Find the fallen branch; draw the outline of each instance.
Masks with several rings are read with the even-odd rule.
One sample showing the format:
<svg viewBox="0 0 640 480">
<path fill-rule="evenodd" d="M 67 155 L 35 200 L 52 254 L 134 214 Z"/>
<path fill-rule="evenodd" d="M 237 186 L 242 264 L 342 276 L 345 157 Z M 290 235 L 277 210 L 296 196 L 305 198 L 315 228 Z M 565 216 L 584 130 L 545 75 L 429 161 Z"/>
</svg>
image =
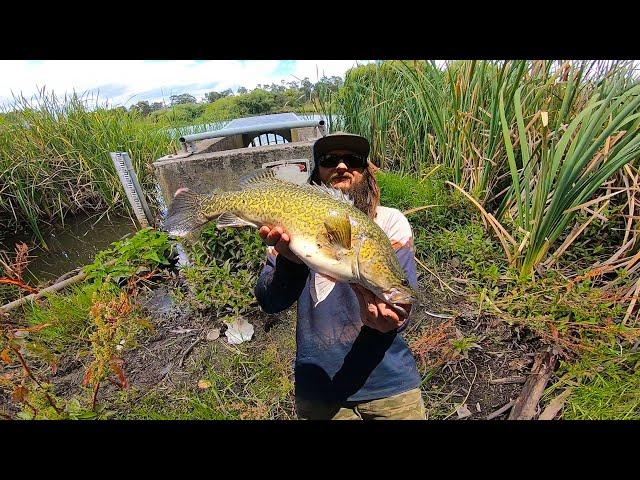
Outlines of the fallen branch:
<svg viewBox="0 0 640 480">
<path fill-rule="evenodd" d="M 572 388 L 568 388 L 563 392 L 551 401 L 549 404 L 540 415 L 538 419 L 541 420 L 553 420 L 565 404 L 567 397 L 572 393 Z"/>
<path fill-rule="evenodd" d="M 549 352 L 536 353 L 534 364 L 531 373 L 526 381 L 522 391 L 516 400 L 508 418 L 510 420 L 530 420 L 535 416 L 537 407 L 546 385 L 554 370 L 557 360 L 557 356 Z"/>
<path fill-rule="evenodd" d="M 0 307 L 0 314 L 8 312 L 30 301 L 33 301 L 40 298 L 48 293 L 59 291 L 72 284 L 78 283 L 86 278 L 87 274 L 84 272 L 80 272 L 80 273 L 41 290 L 37 293 L 26 296 Z M 111 266 L 115 264 L 117 260 L 113 260 L 104 265 L 107 266 Z"/>
<path fill-rule="evenodd" d="M 502 414 L 508 410 L 514 405 L 515 401 L 516 400 L 512 400 L 497 410 L 488 415 L 485 419 L 487 420 L 491 420 L 497 417 Z"/>
<path fill-rule="evenodd" d="M 179 366 L 182 367 L 184 362 L 186 358 L 193 349 L 202 339 L 203 338 L 198 337 L 186 350 L 183 354 L 179 362 Z"/>
</svg>

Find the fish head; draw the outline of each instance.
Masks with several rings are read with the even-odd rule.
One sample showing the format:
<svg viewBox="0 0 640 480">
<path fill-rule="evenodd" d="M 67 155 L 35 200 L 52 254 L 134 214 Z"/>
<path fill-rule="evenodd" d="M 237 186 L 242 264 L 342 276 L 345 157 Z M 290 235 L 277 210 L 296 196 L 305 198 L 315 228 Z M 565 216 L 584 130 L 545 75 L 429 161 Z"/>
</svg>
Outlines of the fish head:
<svg viewBox="0 0 640 480">
<path fill-rule="evenodd" d="M 419 303 L 419 295 L 412 287 L 409 282 L 395 255 L 392 252 L 388 255 L 377 256 L 368 261 L 359 261 L 359 273 L 360 281 L 364 286 L 378 297 L 391 305 L 406 305 Z"/>
<path fill-rule="evenodd" d="M 389 304 L 415 304 L 419 302 L 418 294 L 409 284 L 408 279 L 404 278 L 400 284 L 393 285 L 384 291 L 382 291 L 380 296 Z"/>
</svg>

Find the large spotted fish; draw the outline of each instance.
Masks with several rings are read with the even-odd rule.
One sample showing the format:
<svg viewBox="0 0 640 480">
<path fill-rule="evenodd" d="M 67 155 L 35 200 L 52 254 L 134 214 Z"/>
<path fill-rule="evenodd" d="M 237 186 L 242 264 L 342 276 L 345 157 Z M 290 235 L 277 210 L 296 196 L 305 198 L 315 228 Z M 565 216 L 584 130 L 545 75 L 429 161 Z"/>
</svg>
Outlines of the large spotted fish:
<svg viewBox="0 0 640 480">
<path fill-rule="evenodd" d="M 215 219 L 219 228 L 249 226 L 258 228 L 265 225 L 272 228 L 280 225 L 290 238 L 289 248 L 313 271 L 323 277 L 324 283 L 339 282 L 358 283 L 397 309 L 403 311 L 400 305 L 417 303 L 417 293 L 411 288 L 404 272 L 399 263 L 388 237 L 376 223 L 360 210 L 353 206 L 353 202 L 339 190 L 328 187 L 315 185 L 300 185 L 277 179 L 272 170 L 259 170 L 240 180 L 240 190 L 201 195 L 184 188 L 179 189 L 172 200 L 164 226 L 165 230 L 174 236 L 184 236 Z"/>
</svg>

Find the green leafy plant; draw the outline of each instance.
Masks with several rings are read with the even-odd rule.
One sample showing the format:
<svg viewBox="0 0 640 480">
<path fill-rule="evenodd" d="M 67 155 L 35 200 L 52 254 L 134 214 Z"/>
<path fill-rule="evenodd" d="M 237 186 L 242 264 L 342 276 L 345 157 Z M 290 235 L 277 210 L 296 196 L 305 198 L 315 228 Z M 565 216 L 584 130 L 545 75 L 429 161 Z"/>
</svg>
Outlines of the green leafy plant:
<svg viewBox="0 0 640 480">
<path fill-rule="evenodd" d="M 477 348 L 480 346 L 477 344 L 478 338 L 474 336 L 462 336 L 459 338 L 449 340 L 454 352 L 463 357 L 468 359 L 468 352 L 473 348 Z"/>
<path fill-rule="evenodd" d="M 99 286 L 107 280 L 116 283 L 135 275 L 139 276 L 153 271 L 158 268 L 170 266 L 174 252 L 174 248 L 170 242 L 166 233 L 149 228 L 138 231 L 133 237 L 112 244 L 111 248 L 100 252 L 96 257 L 93 263 L 85 267 L 84 271 L 87 275 L 87 281 L 94 282 Z"/>
<path fill-rule="evenodd" d="M 253 292 L 258 276 L 266 257 L 266 247 L 255 229 L 238 229 L 230 228 L 218 230 L 214 224 L 204 228 L 196 242 L 188 247 L 188 255 L 194 264 L 183 269 L 184 276 L 191 289 L 192 293 L 188 299 L 196 309 L 212 311 L 216 316 L 240 316 L 258 308 Z"/>
</svg>

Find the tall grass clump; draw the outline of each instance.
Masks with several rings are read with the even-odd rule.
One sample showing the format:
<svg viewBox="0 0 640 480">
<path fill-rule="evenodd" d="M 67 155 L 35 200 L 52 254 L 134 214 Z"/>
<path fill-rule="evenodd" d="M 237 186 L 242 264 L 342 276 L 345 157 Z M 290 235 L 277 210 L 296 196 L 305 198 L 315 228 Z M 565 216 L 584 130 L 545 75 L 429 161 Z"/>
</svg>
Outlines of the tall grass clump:
<svg viewBox="0 0 640 480">
<path fill-rule="evenodd" d="M 631 62 L 580 61 L 450 61 L 443 64 L 421 61 L 391 61 L 363 66 L 349 71 L 337 100 L 337 110 L 344 118 L 345 129 L 368 137 L 372 143 L 372 156 L 382 165 L 422 179 L 438 166 L 446 167 L 452 174 L 452 184 L 464 192 L 483 213 L 486 224 L 494 229 L 510 262 L 527 275 L 548 258 L 549 250 L 562 239 L 567 240 L 558 248 L 561 255 L 578 233 L 567 236 L 567 230 L 578 211 L 599 202 L 593 200 L 603 184 L 613 178 L 620 184 L 608 187 L 607 195 L 626 181 L 628 192 L 636 180 L 635 176 L 620 177 L 623 167 L 638 158 L 638 89 Z"/>
<path fill-rule="evenodd" d="M 116 208 L 126 208 L 127 202 L 122 202 L 124 192 L 109 154 L 113 151 L 127 151 L 131 157 L 134 168 L 144 190 L 153 192 L 152 161 L 167 153 L 171 142 L 166 133 L 155 125 L 142 122 L 138 114 L 121 108 L 109 109 L 92 98 L 75 94 L 61 98 L 42 89 L 32 100 L 14 96 L 13 104 L 8 107 L 0 127 L 0 170 L 2 174 L 0 181 L 0 221 L 3 229 L 25 223 L 42 240 L 41 230 L 43 226 L 54 221 L 64 222 L 65 215 L 82 211 L 92 211 Z"/>
<path fill-rule="evenodd" d="M 629 78 L 620 71 L 613 75 L 598 82 L 573 116 L 567 115 L 563 107 L 554 111 L 537 110 L 541 119 L 536 120 L 536 112 L 527 106 L 531 93 L 523 95 L 524 85 L 517 88 L 512 101 L 516 119 L 514 126 L 505 119 L 506 101 L 501 89 L 499 105 L 503 136 L 508 161 L 511 184 L 497 212 L 498 219 L 504 219 L 513 225 L 513 236 L 521 237 L 521 241 L 503 240 L 503 244 L 510 243 L 506 253 L 525 275 L 530 274 L 546 257 L 550 249 L 562 235 L 579 210 L 590 207 L 601 210 L 609 204 L 612 197 L 623 192 L 623 188 L 610 188 L 594 199 L 594 195 L 601 187 L 627 164 L 640 157 L 640 85 L 628 82 Z M 554 261 L 581 232 L 577 231 L 556 250 Z M 562 106 L 570 102 L 567 98 L 577 86 L 570 80 L 563 93 Z M 509 238 L 502 231 L 499 236 Z"/>
<path fill-rule="evenodd" d="M 407 88 L 405 87 L 392 62 L 383 62 L 378 64 L 368 64 L 349 70 L 346 74 L 344 84 L 335 98 L 335 113 L 340 119 L 340 129 L 365 136 L 371 143 L 371 157 L 379 166 L 397 168 L 404 172 L 407 163 L 399 161 L 407 155 L 405 145 L 408 143 L 405 118 Z"/>
</svg>

